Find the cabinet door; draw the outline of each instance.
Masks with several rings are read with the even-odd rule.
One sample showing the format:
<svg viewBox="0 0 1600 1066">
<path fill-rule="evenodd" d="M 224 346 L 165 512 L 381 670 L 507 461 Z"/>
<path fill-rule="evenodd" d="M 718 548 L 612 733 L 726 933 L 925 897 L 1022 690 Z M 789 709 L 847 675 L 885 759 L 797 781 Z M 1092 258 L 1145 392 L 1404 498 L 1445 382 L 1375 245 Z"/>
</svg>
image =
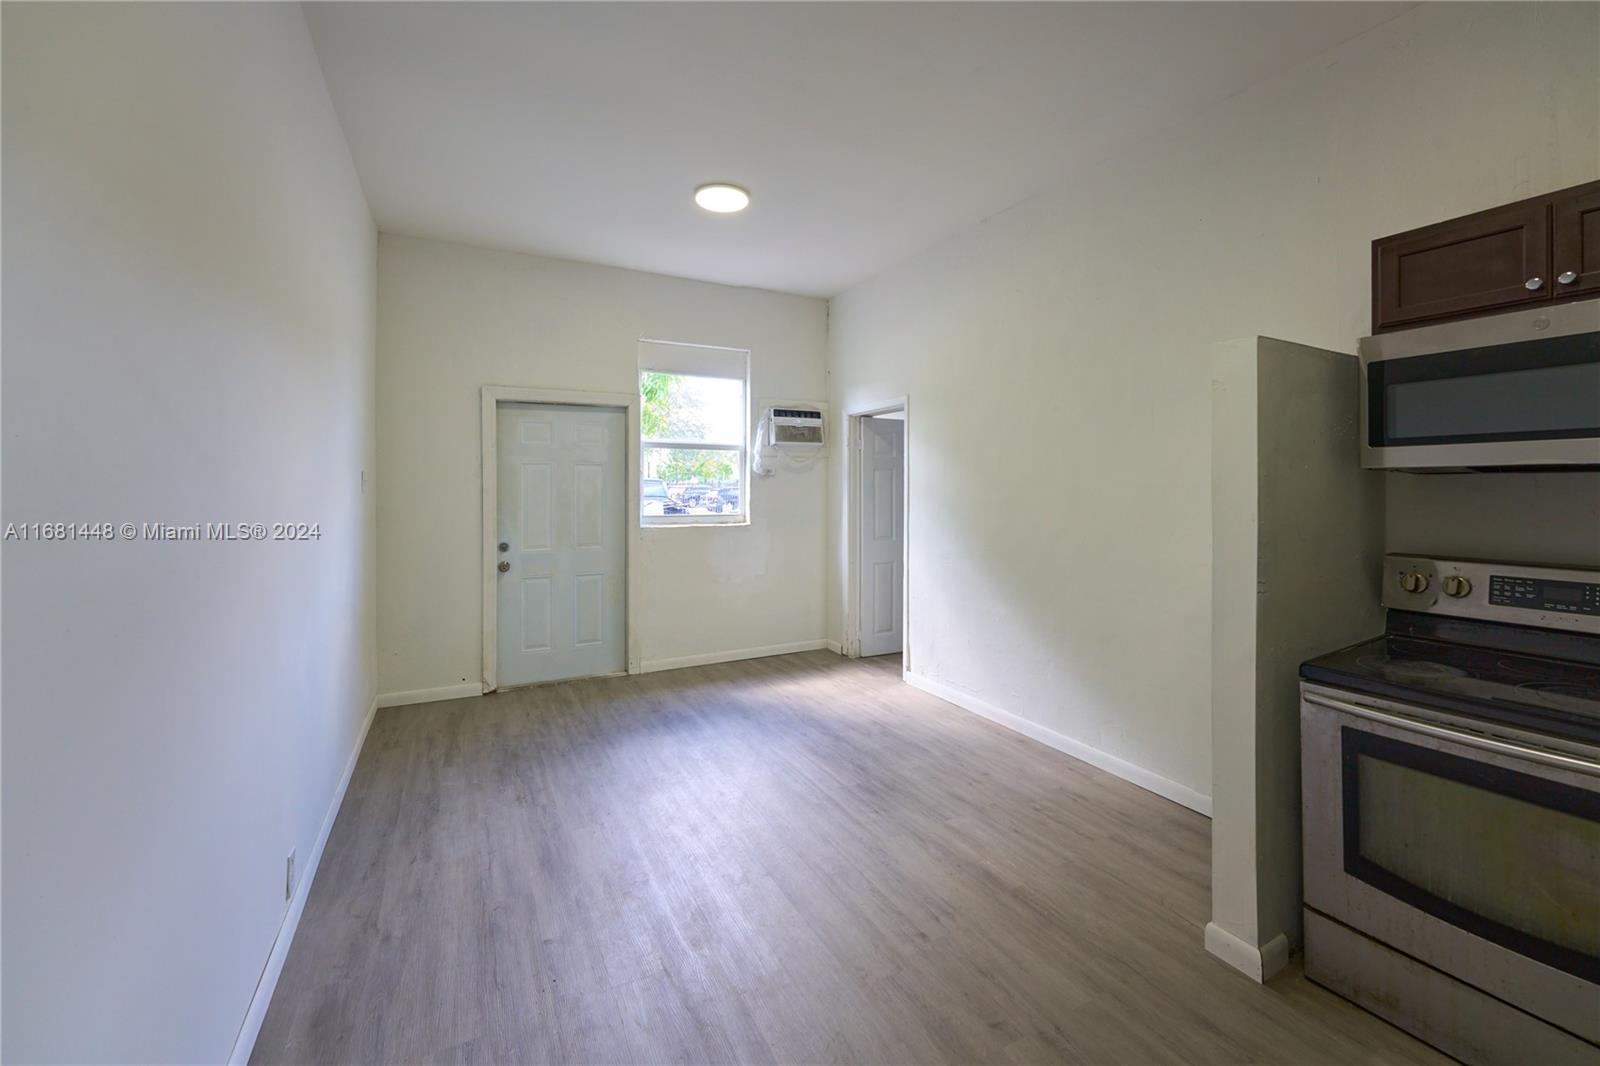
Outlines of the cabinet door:
<svg viewBox="0 0 1600 1066">
<path fill-rule="evenodd" d="M 1499 208 L 1374 241 L 1373 250 L 1373 314 L 1375 331 L 1429 319 L 1465 315 L 1485 310 L 1550 299 L 1554 282 L 1550 279 L 1549 200 L 1542 199 Z"/>
<path fill-rule="evenodd" d="M 1560 193 L 1552 202 L 1554 295 L 1560 297 L 1600 291 L 1600 181 Z"/>
</svg>

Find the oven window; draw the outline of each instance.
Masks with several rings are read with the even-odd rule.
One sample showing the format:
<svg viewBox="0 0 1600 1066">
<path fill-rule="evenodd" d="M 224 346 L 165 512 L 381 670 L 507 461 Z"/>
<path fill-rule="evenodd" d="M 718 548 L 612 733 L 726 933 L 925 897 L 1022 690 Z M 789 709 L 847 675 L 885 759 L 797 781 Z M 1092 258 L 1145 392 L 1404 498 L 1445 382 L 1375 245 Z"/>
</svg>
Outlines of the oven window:
<svg viewBox="0 0 1600 1066">
<path fill-rule="evenodd" d="M 1600 980 L 1600 793 L 1351 728 L 1343 727 L 1345 871 L 1407 903 L 1491 941 L 1591 981 Z"/>
<path fill-rule="evenodd" d="M 1372 447 L 1600 437 L 1600 332 L 1404 358 L 1372 361 L 1368 366 L 1368 442 Z"/>
</svg>

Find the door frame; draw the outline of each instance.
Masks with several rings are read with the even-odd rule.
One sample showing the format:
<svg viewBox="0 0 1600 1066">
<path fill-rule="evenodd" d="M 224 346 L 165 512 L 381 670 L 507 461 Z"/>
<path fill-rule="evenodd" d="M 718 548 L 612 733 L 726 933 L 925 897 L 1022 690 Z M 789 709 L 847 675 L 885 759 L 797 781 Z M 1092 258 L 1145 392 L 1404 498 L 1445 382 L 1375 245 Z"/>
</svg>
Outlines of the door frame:
<svg viewBox="0 0 1600 1066">
<path fill-rule="evenodd" d="M 498 597 L 497 588 L 498 472 L 498 409 L 501 404 L 549 404 L 622 410 L 627 426 L 636 431 L 639 421 L 639 398 L 638 394 L 486 385 L 481 388 L 482 514 L 481 566 L 482 570 L 482 691 L 486 693 L 497 690 Z M 635 607 L 640 601 L 638 590 L 641 533 L 639 519 L 639 434 L 629 430 L 626 435 L 626 468 L 623 486 L 626 508 L 624 607 L 625 615 L 625 654 L 628 674 L 640 673 L 639 646 L 636 629 Z"/>
<path fill-rule="evenodd" d="M 847 488 L 845 499 L 847 550 L 847 578 L 843 654 L 852 658 L 860 658 L 860 549 L 863 440 L 862 419 L 900 411 L 904 414 L 905 429 L 902 460 L 903 494 L 902 537 L 902 675 L 909 677 L 911 670 L 911 634 L 909 549 L 911 523 L 910 434 L 911 416 L 909 395 L 904 395 L 869 404 L 853 405 L 846 408 L 848 437 Z"/>
</svg>

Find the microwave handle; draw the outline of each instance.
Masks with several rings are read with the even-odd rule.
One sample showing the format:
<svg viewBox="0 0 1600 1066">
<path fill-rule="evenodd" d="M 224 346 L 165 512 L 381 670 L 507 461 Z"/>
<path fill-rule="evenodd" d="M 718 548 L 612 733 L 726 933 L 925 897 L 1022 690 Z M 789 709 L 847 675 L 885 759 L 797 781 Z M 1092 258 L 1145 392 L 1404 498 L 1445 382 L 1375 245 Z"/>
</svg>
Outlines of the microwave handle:
<svg viewBox="0 0 1600 1066">
<path fill-rule="evenodd" d="M 1493 753 L 1505 755 L 1600 778 L 1600 764 L 1574 756 L 1510 743 L 1470 733 L 1450 729 L 1325 696 L 1320 693 L 1304 692 L 1301 697 L 1307 702 L 1348 714 Z"/>
</svg>

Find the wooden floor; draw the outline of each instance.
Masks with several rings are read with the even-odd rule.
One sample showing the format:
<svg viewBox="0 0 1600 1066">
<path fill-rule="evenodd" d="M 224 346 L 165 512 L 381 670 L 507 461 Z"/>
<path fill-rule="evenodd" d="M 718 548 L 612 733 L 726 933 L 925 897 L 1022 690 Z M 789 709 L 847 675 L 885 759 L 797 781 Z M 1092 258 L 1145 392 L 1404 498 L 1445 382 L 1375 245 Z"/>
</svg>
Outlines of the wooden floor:
<svg viewBox="0 0 1600 1066">
<path fill-rule="evenodd" d="M 1209 910 L 1209 823 L 1203 817 L 902 684 L 897 659 L 854 661 L 816 652 L 628 678 L 596 679 L 378 713 L 332 835 L 253 1056 L 255 1062 L 729 1062 L 1434 1063 L 1443 1057 L 1292 973 L 1260 988 L 1206 954 L 1201 941 Z"/>
</svg>

